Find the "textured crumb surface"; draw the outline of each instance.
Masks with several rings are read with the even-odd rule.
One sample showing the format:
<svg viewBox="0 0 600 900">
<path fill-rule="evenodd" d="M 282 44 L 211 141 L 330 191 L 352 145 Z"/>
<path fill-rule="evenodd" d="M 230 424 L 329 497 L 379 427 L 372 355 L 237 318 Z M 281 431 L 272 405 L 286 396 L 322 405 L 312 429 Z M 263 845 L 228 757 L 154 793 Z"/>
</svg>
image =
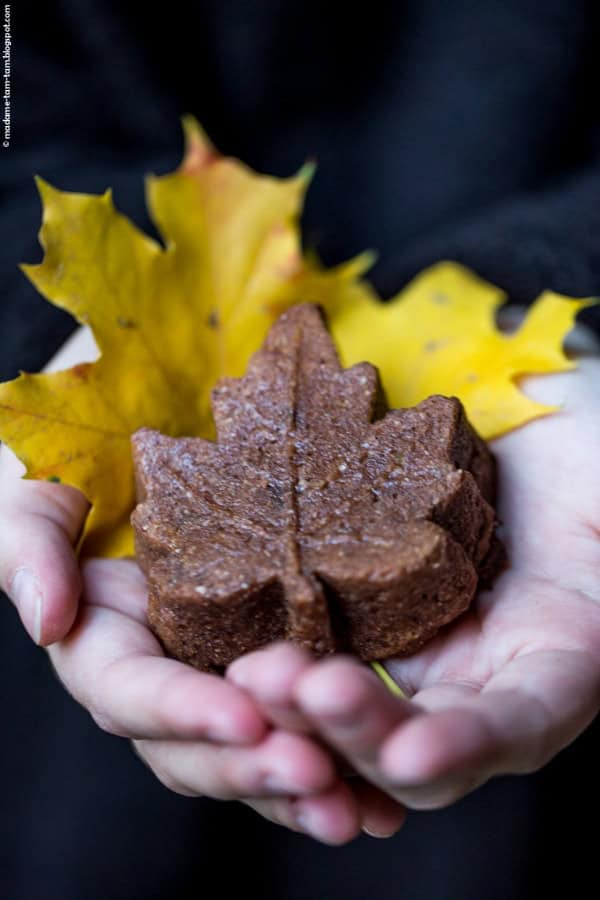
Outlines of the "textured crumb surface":
<svg viewBox="0 0 600 900">
<path fill-rule="evenodd" d="M 487 447 L 471 428 L 458 399 L 434 395 L 413 408 L 387 411 L 376 369 L 367 362 L 342 370 L 318 307 L 303 305 L 292 308 L 277 321 L 241 379 L 221 379 L 213 391 L 213 409 L 218 435 L 217 443 L 195 438 L 172 438 L 144 428 L 132 437 L 139 503 L 133 514 L 137 556 L 149 586 L 149 622 L 170 654 L 204 670 L 219 669 L 243 653 L 279 638 L 292 640 L 319 656 L 342 648 L 369 660 L 413 652 L 468 607 L 480 582 L 489 584 L 502 559 L 501 545 L 494 535 L 494 461 Z"/>
</svg>

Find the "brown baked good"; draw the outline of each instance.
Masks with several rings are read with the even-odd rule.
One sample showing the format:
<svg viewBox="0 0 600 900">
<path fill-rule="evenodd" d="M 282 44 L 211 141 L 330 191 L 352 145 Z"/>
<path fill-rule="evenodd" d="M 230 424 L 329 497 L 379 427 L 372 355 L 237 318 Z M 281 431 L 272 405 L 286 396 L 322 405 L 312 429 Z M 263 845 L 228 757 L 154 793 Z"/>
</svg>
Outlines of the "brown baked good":
<svg viewBox="0 0 600 900">
<path fill-rule="evenodd" d="M 301 304 L 279 317 L 242 379 L 221 378 L 211 396 L 219 442 L 193 438 L 172 438 L 144 428 L 132 437 L 139 503 L 133 514 L 137 558 L 149 584 L 149 622 L 169 653 L 199 668 L 213 670 L 274 639 L 288 638 L 320 656 L 343 648 L 370 660 L 414 651 L 469 606 L 494 543 L 494 465 L 490 452 L 468 423 L 459 399 L 433 395 L 415 407 L 387 412 L 376 368 L 365 362 L 343 371 L 318 307 Z"/>
</svg>

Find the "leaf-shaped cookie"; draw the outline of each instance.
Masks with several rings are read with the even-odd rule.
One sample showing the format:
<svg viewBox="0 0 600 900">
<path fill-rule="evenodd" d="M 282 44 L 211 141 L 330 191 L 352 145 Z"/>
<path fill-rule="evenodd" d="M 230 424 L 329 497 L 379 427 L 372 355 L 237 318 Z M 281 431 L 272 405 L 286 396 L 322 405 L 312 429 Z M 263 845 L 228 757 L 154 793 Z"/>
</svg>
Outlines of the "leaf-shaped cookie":
<svg viewBox="0 0 600 900">
<path fill-rule="evenodd" d="M 140 503 L 133 515 L 137 556 L 149 584 L 149 619 L 169 652 L 203 669 L 225 666 L 238 655 L 279 637 L 290 639 L 321 655 L 343 646 L 369 660 L 414 650 L 468 606 L 493 541 L 493 465 L 488 451 L 468 423 L 457 399 L 433 396 L 415 408 L 385 412 L 377 371 L 368 362 L 343 370 L 317 307 L 303 304 L 280 316 L 242 379 L 221 379 L 211 396 L 219 443 L 196 438 L 174 438 L 143 428 L 133 439 Z"/>
</svg>

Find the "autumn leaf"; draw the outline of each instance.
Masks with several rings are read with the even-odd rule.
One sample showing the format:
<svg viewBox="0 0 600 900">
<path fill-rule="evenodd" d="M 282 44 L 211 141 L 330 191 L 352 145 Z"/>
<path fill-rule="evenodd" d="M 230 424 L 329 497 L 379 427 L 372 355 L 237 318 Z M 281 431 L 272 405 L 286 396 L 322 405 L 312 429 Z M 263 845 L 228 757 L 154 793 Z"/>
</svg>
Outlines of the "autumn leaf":
<svg viewBox="0 0 600 900">
<path fill-rule="evenodd" d="M 23 271 L 45 297 L 91 327 L 102 356 L 97 362 L 50 374 L 26 374 L 0 387 L 0 436 L 26 465 L 28 478 L 61 480 L 80 489 L 92 503 L 81 545 L 85 554 L 120 556 L 134 552 L 129 516 L 135 502 L 129 436 L 143 424 L 170 434 L 212 435 L 213 430 L 208 393 L 219 375 L 239 375 L 280 310 L 303 299 L 333 300 L 370 265 L 368 253 L 328 272 L 302 258 L 297 221 L 312 168 L 304 167 L 297 176 L 285 180 L 255 175 L 241 163 L 219 156 L 193 118 L 185 119 L 186 151 L 182 165 L 174 174 L 146 179 L 149 210 L 165 243 L 164 248 L 145 235 L 114 208 L 109 190 L 102 196 L 62 192 L 37 179 L 44 211 L 40 240 L 46 254 L 40 265 L 23 265 Z"/>
<path fill-rule="evenodd" d="M 560 407 L 542 404 L 528 397 L 519 387 L 518 380 L 521 375 L 566 371 L 576 367 L 576 363 L 565 356 L 561 346 L 579 311 L 596 301 L 590 299 L 576 300 L 550 292 L 543 293 L 530 308 L 520 328 L 514 333 L 506 334 L 496 328 L 496 312 L 506 298 L 503 292 L 456 262 L 440 262 L 421 273 L 396 297 L 386 304 L 364 296 L 336 303 L 331 311 L 332 330 L 346 366 L 366 358 L 379 368 L 390 403 L 394 407 L 414 405 L 433 393 L 458 396 L 465 406 L 469 419 L 481 436 L 490 439 Z"/>
<path fill-rule="evenodd" d="M 317 307 L 300 304 L 279 317 L 242 379 L 221 378 L 212 393 L 218 443 L 196 438 L 173 438 L 145 428 L 132 436 L 140 501 L 133 514 L 137 558 L 149 588 L 148 620 L 171 654 L 202 669 L 222 668 L 241 655 L 276 639 L 288 639 L 319 656 L 343 648 L 367 660 L 413 652 L 469 606 L 492 548 L 495 514 L 485 497 L 491 497 L 493 468 L 488 450 L 469 425 L 458 400 L 434 395 L 413 408 L 384 412 L 377 371 L 368 362 L 343 370 Z"/>
<path fill-rule="evenodd" d="M 517 377 L 524 372 L 560 371 L 574 366 L 562 354 L 561 341 L 584 302 L 544 294 L 516 335 L 502 335 L 494 328 L 494 312 L 503 295 L 455 263 L 443 263 L 423 273 L 389 304 L 382 304 L 363 276 L 373 257 L 367 253 L 328 271 L 313 255 L 301 252 L 298 219 L 313 167 L 305 166 L 292 178 L 280 179 L 257 175 L 239 162 L 219 155 L 191 116 L 184 120 L 186 147 L 183 163 L 173 174 L 146 178 L 147 203 L 165 246 L 149 238 L 114 208 L 109 190 L 101 196 L 63 192 L 37 179 L 44 211 L 40 240 L 45 252 L 42 263 L 21 268 L 45 297 L 91 327 L 102 355 L 97 362 L 54 373 L 27 374 L 0 386 L 0 436 L 26 465 L 28 478 L 60 480 L 80 488 L 93 505 L 79 546 L 84 554 L 117 556 L 134 552 L 129 516 L 134 503 L 134 482 L 128 437 L 142 425 L 173 435 L 214 435 L 208 395 L 219 375 L 240 375 L 277 315 L 297 302 L 317 302 L 326 308 L 346 365 L 366 358 L 379 366 L 392 405 L 413 404 L 431 393 L 455 394 L 462 399 L 474 424 L 488 438 L 554 409 L 533 402 L 518 390 Z"/>
</svg>

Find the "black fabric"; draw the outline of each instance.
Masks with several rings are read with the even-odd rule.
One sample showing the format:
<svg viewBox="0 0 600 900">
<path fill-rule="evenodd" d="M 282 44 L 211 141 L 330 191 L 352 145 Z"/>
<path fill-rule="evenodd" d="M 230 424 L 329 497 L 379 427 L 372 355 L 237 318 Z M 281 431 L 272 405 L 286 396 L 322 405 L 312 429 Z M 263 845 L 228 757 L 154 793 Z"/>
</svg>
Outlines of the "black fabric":
<svg viewBox="0 0 600 900">
<path fill-rule="evenodd" d="M 385 297 L 393 294 L 422 267 L 443 257 L 460 260 L 505 289 L 513 301 L 526 303 L 546 287 L 578 296 L 600 293 L 600 136 L 595 72 L 600 10 L 597 3 L 566 0 L 375 0 L 357 5 L 323 0 L 220 0 L 152 5 L 114 0 L 57 0 L 49 4 L 13 2 L 13 114 L 11 147 L 0 151 L 0 379 L 40 368 L 74 327 L 71 319 L 42 300 L 17 269 L 17 262 L 37 260 L 40 208 L 31 177 L 36 172 L 60 188 L 99 192 L 112 184 L 117 205 L 151 232 L 144 209 L 142 175 L 171 170 L 181 157 L 180 114 L 193 111 L 221 150 L 242 158 L 259 170 L 288 176 L 310 156 L 320 164 L 304 210 L 305 240 L 332 264 L 370 246 L 381 253 L 372 278 Z M 256 894 L 266 899 L 401 897 L 405 900 L 455 900 L 542 897 L 547 879 L 558 893 L 595 879 L 595 855 L 583 816 L 598 756 L 597 726 L 535 777 L 500 779 L 448 810 L 412 816 L 404 832 L 388 843 L 361 838 L 345 849 L 330 849 L 267 824 L 239 806 L 178 798 L 162 788 L 134 757 L 126 742 L 103 735 L 57 685 L 43 653 L 30 646 L 7 602 L 0 606 L 0 704 L 6 728 L 0 756 L 0 893 L 11 900 L 194 898 L 216 883 L 220 897 Z M 582 314 L 598 324 L 598 312 Z"/>
</svg>

